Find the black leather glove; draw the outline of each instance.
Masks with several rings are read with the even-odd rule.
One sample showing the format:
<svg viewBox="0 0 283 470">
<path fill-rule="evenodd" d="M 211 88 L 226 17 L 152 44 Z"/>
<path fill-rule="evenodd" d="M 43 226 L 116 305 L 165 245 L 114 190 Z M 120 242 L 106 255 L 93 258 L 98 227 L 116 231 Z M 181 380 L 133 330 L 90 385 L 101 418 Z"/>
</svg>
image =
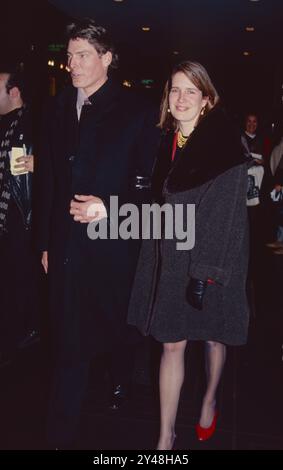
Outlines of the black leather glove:
<svg viewBox="0 0 283 470">
<path fill-rule="evenodd" d="M 204 281 L 192 278 L 189 283 L 187 289 L 186 295 L 188 303 L 195 308 L 199 310 L 202 310 L 203 304 L 203 300 L 205 292 L 207 285 L 207 281 Z"/>
</svg>

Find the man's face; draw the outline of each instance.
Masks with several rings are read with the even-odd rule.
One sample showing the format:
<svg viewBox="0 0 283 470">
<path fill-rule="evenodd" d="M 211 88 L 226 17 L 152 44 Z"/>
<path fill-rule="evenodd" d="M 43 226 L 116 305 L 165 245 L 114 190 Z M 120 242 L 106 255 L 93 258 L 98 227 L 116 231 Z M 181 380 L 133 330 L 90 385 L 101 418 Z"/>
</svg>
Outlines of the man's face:
<svg viewBox="0 0 283 470">
<path fill-rule="evenodd" d="M 70 70 L 73 86 L 77 88 L 82 88 L 85 92 L 87 96 L 89 96 L 99 89 L 104 84 L 107 79 L 108 68 L 112 59 L 110 51 L 103 55 L 99 56 L 94 46 L 89 43 L 86 39 L 77 38 L 69 41 L 67 54 L 68 58 L 68 66 Z"/>
<path fill-rule="evenodd" d="M 9 76 L 9 74 L 4 73 L 0 73 L 0 115 L 4 115 L 11 111 L 11 102 L 9 93 L 7 91 L 6 86 Z"/>
<path fill-rule="evenodd" d="M 255 134 L 258 125 L 258 121 L 256 116 L 254 115 L 248 115 L 246 121 L 246 129 L 244 130 L 250 134 Z"/>
</svg>

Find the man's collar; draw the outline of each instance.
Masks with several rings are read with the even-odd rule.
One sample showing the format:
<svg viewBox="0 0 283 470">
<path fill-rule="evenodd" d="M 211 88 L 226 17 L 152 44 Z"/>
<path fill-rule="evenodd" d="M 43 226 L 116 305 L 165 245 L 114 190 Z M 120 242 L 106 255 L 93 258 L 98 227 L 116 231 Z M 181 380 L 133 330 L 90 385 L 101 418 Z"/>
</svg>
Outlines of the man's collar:
<svg viewBox="0 0 283 470">
<path fill-rule="evenodd" d="M 77 93 L 77 107 L 81 107 L 85 104 L 91 104 L 91 103 L 87 95 L 83 89 L 82 88 L 78 88 Z"/>
<path fill-rule="evenodd" d="M 245 130 L 246 135 L 248 135 L 251 139 L 252 137 L 252 139 L 256 137 L 256 134 L 252 134 L 246 131 Z"/>
<path fill-rule="evenodd" d="M 81 112 L 84 105 L 90 105 L 92 104 L 85 92 L 82 88 L 78 88 L 77 91 L 77 99 L 76 104 L 78 120 L 80 119 Z"/>
</svg>

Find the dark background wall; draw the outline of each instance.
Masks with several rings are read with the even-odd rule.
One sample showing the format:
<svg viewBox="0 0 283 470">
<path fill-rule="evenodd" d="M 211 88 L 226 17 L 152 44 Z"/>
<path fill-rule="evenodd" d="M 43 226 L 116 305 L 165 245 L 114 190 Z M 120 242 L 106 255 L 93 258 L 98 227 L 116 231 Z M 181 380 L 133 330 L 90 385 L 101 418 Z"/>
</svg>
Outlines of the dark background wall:
<svg viewBox="0 0 283 470">
<path fill-rule="evenodd" d="M 253 109 L 261 113 L 263 126 L 270 127 L 272 122 L 280 121 L 282 112 L 283 56 L 282 26 L 283 22 L 283 0 L 125 0 L 119 2 L 112 0 L 16 0 L 2 4 L 0 19 L 0 63 L 11 61 L 18 61 L 23 63 L 33 85 L 34 95 L 43 96 L 55 88 L 51 78 L 55 76 L 57 91 L 68 81 L 68 73 L 59 66 L 65 62 L 64 50 L 59 51 L 50 50 L 50 44 L 64 44 L 64 27 L 71 17 L 93 16 L 98 22 L 110 29 L 120 54 L 120 67 L 117 76 L 121 81 L 128 80 L 137 88 L 144 88 L 146 93 L 153 95 L 154 99 L 159 99 L 162 87 L 173 63 L 184 58 L 197 60 L 206 66 L 227 107 L 239 120 L 246 110 Z M 148 88 L 140 82 L 145 79 L 151 79 L 154 83 L 147 84 Z M 142 31 L 142 26 L 150 26 L 150 31 L 146 32 Z M 255 30 L 250 32 L 246 31 L 246 26 L 252 26 Z M 48 60 L 54 60 L 54 67 L 48 65 Z"/>
</svg>

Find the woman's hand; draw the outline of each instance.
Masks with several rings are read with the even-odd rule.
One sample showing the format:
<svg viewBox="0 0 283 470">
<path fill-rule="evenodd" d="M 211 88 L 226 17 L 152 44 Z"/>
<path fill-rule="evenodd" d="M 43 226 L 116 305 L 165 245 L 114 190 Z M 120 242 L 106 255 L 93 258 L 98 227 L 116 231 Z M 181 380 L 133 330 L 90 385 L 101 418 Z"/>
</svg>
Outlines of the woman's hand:
<svg viewBox="0 0 283 470">
<path fill-rule="evenodd" d="M 198 310 L 202 310 L 205 291 L 207 286 L 207 282 L 205 281 L 195 279 L 191 278 L 189 283 L 186 294 L 188 303 L 196 309 Z"/>
</svg>

